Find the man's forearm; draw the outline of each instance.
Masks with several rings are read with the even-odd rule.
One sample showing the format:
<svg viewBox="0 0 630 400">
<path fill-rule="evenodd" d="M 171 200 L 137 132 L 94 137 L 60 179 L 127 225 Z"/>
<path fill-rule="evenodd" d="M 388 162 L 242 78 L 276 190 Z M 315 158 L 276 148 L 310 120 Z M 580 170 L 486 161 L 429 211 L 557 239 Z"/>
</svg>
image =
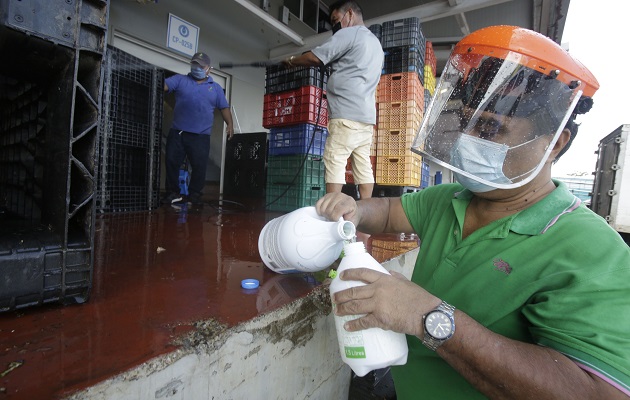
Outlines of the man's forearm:
<svg viewBox="0 0 630 400">
<path fill-rule="evenodd" d="M 512 340 L 488 330 L 461 311 L 456 311 L 457 330 L 454 337 L 437 350 L 438 354 L 478 390 L 491 399 L 625 399 L 629 399 L 622 392 L 600 378 L 590 374 L 580 368 L 572 360 L 552 349 Z"/>
</svg>

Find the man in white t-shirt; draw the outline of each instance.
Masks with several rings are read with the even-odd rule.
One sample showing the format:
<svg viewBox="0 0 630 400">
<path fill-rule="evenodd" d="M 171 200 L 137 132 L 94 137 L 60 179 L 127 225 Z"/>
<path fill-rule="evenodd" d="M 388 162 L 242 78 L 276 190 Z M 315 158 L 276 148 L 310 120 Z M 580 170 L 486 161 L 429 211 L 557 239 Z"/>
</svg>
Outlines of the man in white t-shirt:
<svg viewBox="0 0 630 400">
<path fill-rule="evenodd" d="M 341 192 L 345 179 L 345 170 L 348 158 L 352 156 L 352 164 L 354 180 L 358 185 L 361 199 L 371 198 L 374 182 L 374 176 L 370 159 L 370 150 L 372 143 L 374 126 L 376 122 L 376 107 L 375 94 L 382 70 L 384 56 L 380 42 L 364 24 L 361 7 L 354 1 L 342 0 L 330 5 L 333 36 L 323 44 L 301 55 L 288 57 L 283 62 L 287 67 L 332 65 L 332 72 L 327 85 L 327 97 L 329 108 L 328 136 L 324 152 L 326 193 Z"/>
</svg>

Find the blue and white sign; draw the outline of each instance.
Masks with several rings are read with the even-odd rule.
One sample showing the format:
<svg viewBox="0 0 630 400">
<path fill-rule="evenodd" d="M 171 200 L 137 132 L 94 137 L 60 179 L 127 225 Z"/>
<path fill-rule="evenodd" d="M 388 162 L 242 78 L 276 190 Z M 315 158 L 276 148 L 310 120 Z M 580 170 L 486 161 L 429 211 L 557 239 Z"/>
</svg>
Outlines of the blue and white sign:
<svg viewBox="0 0 630 400">
<path fill-rule="evenodd" d="M 199 33 L 199 27 L 189 23 L 174 15 L 169 13 L 167 47 L 185 54 L 192 56 L 197 52 Z"/>
</svg>

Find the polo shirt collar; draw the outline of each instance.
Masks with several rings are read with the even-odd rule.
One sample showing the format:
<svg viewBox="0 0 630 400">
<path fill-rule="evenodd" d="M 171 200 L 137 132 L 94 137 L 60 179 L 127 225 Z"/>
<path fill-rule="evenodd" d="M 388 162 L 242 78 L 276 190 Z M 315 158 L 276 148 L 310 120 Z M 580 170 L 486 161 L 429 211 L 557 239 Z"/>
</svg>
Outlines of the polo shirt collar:
<svg viewBox="0 0 630 400">
<path fill-rule="evenodd" d="M 543 199 L 532 206 L 514 215 L 504 218 L 505 227 L 516 233 L 531 235 L 541 235 L 551 226 L 557 221 L 560 216 L 576 209 L 582 202 L 570 192 L 563 181 L 553 180 L 557 188 Z M 462 191 L 454 193 L 454 198 L 453 203 L 456 213 L 460 217 L 460 212 L 465 212 L 465 208 L 473 197 L 473 193 L 467 189 L 463 189 Z M 463 213 L 460 218 L 463 224 Z"/>
<path fill-rule="evenodd" d="M 206 82 L 207 83 L 212 84 L 214 82 L 212 76 L 208 76 Z M 190 73 L 189 72 L 187 76 L 189 77 L 196 82 L 196 79 L 192 77 Z"/>
</svg>

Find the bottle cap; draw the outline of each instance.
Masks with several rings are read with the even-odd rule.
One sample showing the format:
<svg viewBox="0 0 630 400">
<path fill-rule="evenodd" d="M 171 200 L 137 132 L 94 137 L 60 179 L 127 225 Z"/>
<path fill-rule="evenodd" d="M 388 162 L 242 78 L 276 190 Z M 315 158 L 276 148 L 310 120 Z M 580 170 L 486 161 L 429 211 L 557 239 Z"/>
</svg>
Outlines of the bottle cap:
<svg viewBox="0 0 630 400">
<path fill-rule="evenodd" d="M 259 287 L 259 281 L 256 279 L 245 279 L 241 281 L 241 287 L 245 289 L 255 289 Z"/>
</svg>

